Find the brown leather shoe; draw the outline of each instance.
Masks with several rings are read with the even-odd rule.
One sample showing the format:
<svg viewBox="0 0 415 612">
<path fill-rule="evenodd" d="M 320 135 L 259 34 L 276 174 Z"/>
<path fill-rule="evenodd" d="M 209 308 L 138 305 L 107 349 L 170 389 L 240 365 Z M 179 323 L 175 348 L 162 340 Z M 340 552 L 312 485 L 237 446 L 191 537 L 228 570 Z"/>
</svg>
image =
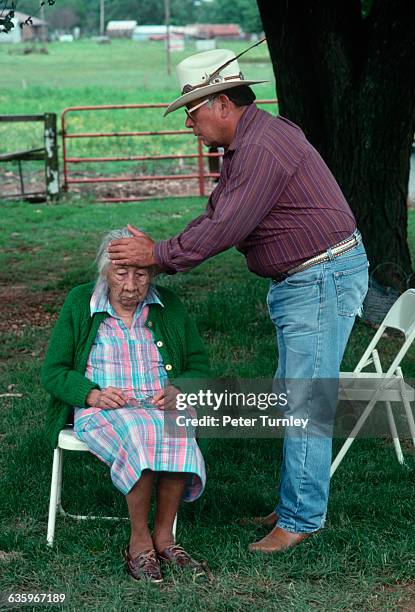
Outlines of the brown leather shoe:
<svg viewBox="0 0 415 612">
<path fill-rule="evenodd" d="M 267 536 L 257 542 L 253 543 L 248 546 L 249 551 L 266 553 L 270 554 L 288 549 L 299 544 L 304 540 L 311 536 L 315 532 L 309 533 L 295 533 L 287 531 L 279 527 L 275 527 Z"/>
<path fill-rule="evenodd" d="M 194 559 L 179 545 L 175 544 L 169 546 L 162 551 L 158 553 L 159 559 L 181 569 L 189 569 L 193 570 L 196 576 L 204 575 L 206 571 L 204 563 L 199 562 Z"/>
<path fill-rule="evenodd" d="M 154 549 L 146 550 L 140 553 L 134 558 L 132 558 L 129 552 L 129 547 L 127 547 L 125 551 L 125 560 L 127 567 L 127 571 L 132 578 L 136 580 L 146 580 L 155 583 L 159 583 L 163 582 L 160 566 L 156 551 Z"/>
<path fill-rule="evenodd" d="M 249 517 L 245 517 L 238 520 L 239 524 L 245 526 L 251 526 L 249 525 L 259 526 L 274 527 L 278 520 L 278 516 L 274 511 L 266 516 Z"/>
</svg>

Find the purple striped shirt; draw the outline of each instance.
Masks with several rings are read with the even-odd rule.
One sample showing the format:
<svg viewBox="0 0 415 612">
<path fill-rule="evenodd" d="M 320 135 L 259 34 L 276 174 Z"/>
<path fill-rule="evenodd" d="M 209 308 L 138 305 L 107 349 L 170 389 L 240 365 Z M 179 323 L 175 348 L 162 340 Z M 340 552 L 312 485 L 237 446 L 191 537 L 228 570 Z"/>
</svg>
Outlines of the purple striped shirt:
<svg viewBox="0 0 415 612">
<path fill-rule="evenodd" d="M 195 219 L 176 237 L 156 243 L 155 258 L 162 269 L 171 272 L 181 272 L 193 268 L 208 258 L 233 246 L 245 255 L 249 269 L 260 276 L 271 277 L 280 272 L 284 272 L 327 249 L 352 234 L 356 227 L 354 216 L 331 172 L 317 151 L 306 139 L 299 127 L 283 117 L 275 117 L 251 104 L 245 111 L 239 121 L 234 138 L 224 156 L 219 182 L 209 199 L 205 213 Z"/>
</svg>

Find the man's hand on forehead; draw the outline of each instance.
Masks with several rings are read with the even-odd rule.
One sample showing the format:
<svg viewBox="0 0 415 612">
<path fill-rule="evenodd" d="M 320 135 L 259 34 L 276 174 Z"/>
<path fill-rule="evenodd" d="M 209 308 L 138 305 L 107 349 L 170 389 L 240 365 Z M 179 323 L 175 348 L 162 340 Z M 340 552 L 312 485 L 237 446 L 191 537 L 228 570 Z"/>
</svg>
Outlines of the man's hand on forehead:
<svg viewBox="0 0 415 612">
<path fill-rule="evenodd" d="M 156 264 L 153 253 L 154 246 L 155 242 L 146 234 L 133 226 L 128 225 L 128 229 L 133 235 L 133 237 L 113 240 L 108 247 L 108 254 L 111 261 L 114 265 L 127 265 L 141 267 L 148 267 Z"/>
</svg>

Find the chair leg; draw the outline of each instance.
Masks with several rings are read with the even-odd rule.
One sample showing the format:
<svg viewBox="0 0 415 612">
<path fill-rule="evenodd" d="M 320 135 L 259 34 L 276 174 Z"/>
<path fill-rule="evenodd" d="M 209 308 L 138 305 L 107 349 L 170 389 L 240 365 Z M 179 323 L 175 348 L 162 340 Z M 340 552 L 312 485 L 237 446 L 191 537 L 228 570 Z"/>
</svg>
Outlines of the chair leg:
<svg viewBox="0 0 415 612">
<path fill-rule="evenodd" d="M 398 461 L 402 465 L 404 462 L 404 458 L 401 447 L 397 430 L 390 402 L 386 400 L 386 408 L 389 426 L 390 431 L 393 441 L 394 446 Z"/>
<path fill-rule="evenodd" d="M 385 402 L 389 427 L 393 442 L 398 461 L 401 465 L 404 463 L 404 459 L 401 447 L 396 425 L 392 410 L 391 403 L 388 401 Z M 376 349 L 373 352 L 373 360 L 375 368 L 378 373 L 383 373 L 382 367 L 379 355 Z"/>
<path fill-rule="evenodd" d="M 397 367 L 397 373 L 401 379 L 401 392 L 402 400 L 406 413 L 408 424 L 410 431 L 411 436 L 414 447 L 415 447 L 415 424 L 414 417 L 412 411 L 410 402 L 406 394 L 403 375 L 401 367 Z"/>
<path fill-rule="evenodd" d="M 356 423 L 353 429 L 348 438 L 343 445 L 340 450 L 336 457 L 331 466 L 330 473 L 331 478 L 339 465 L 343 459 L 351 445 L 363 426 L 365 422 L 369 416 L 377 400 L 375 396 L 369 403 Z"/>
<path fill-rule="evenodd" d="M 66 512 L 61 506 L 60 513 L 62 516 L 72 518 L 76 520 L 92 520 L 113 521 L 130 521 L 129 517 L 99 516 L 101 515 L 76 515 Z"/>
<path fill-rule="evenodd" d="M 62 490 L 62 483 L 63 461 L 63 451 L 61 448 L 61 459 L 59 463 L 58 481 L 58 485 L 57 506 L 57 512 L 60 513 L 62 512 L 61 500 Z"/>
<path fill-rule="evenodd" d="M 72 518 L 78 520 L 95 520 L 118 521 L 128 521 L 129 517 L 113 517 L 86 515 L 76 515 L 65 512 L 61 504 L 62 481 L 63 463 L 63 450 L 58 447 L 54 450 L 50 496 L 47 535 L 47 544 L 50 548 L 53 546 L 57 512 L 63 516 Z M 177 515 L 176 515 L 173 526 L 173 536 L 176 537 Z"/>
<path fill-rule="evenodd" d="M 59 475 L 61 472 L 62 454 L 63 450 L 57 447 L 54 451 L 51 484 L 50 497 L 48 521 L 47 536 L 47 546 L 53 547 L 57 511 L 58 505 L 58 499 L 60 498 L 59 483 Z"/>
<path fill-rule="evenodd" d="M 346 454 L 352 443 L 354 439 L 354 438 L 349 437 L 343 445 L 340 450 L 336 457 L 332 463 L 330 470 L 330 478 L 332 477 Z"/>
<path fill-rule="evenodd" d="M 56 500 L 56 504 L 55 519 L 56 521 L 56 514 L 58 513 L 62 516 L 72 518 L 78 520 L 103 520 L 114 521 L 129 520 L 128 518 L 120 517 L 111 517 L 88 515 L 75 515 L 65 511 L 62 506 L 61 501 L 62 484 L 63 462 L 63 450 L 59 448 L 60 456 L 57 469 Z M 53 533 L 52 535 L 52 544 L 53 542 Z"/>
</svg>

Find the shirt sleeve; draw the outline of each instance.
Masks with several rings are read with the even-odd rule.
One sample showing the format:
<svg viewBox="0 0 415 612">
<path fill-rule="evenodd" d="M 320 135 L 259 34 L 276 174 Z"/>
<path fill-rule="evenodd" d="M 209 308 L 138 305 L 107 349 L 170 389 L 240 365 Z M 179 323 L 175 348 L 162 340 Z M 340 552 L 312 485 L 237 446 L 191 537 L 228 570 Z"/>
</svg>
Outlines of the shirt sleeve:
<svg viewBox="0 0 415 612">
<path fill-rule="evenodd" d="M 290 178 L 289 174 L 269 151 L 258 144 L 236 150 L 230 162 L 229 176 L 214 208 L 208 205 L 206 213 L 196 219 L 197 223 L 192 222 L 178 235 L 170 239 L 158 242 L 155 247 L 155 257 L 161 268 L 173 272 L 181 272 L 191 269 L 210 257 L 236 245 L 247 237 L 258 225 L 274 205 L 285 188 Z"/>
</svg>

